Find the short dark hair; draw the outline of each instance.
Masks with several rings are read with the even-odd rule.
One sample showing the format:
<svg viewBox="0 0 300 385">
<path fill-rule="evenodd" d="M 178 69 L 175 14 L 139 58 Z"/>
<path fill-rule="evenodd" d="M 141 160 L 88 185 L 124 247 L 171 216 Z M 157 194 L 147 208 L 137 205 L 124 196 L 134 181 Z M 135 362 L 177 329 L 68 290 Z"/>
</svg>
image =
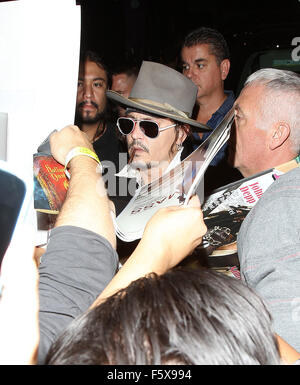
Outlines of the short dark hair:
<svg viewBox="0 0 300 385">
<path fill-rule="evenodd" d="M 134 65 L 132 66 L 121 66 L 113 70 L 112 75 L 126 74 L 129 78 L 130 77 L 132 76 L 137 77 L 139 72 L 139 67 Z"/>
<path fill-rule="evenodd" d="M 279 364 L 280 360 L 276 339 L 271 327 L 270 315 L 260 297 L 238 280 L 208 269 L 199 269 L 176 268 L 160 276 L 153 274 L 134 281 L 125 289 L 121 290 L 101 304 L 73 321 L 67 329 L 51 347 L 46 362 L 48 364 L 176 364 Z"/>
<path fill-rule="evenodd" d="M 191 47 L 195 45 L 202 44 L 209 44 L 211 48 L 211 52 L 216 58 L 219 65 L 224 59 L 230 59 L 230 54 L 227 42 L 223 36 L 220 32 L 212 28 L 206 27 L 201 27 L 191 32 L 185 37 L 183 42 L 182 47 Z"/>
</svg>

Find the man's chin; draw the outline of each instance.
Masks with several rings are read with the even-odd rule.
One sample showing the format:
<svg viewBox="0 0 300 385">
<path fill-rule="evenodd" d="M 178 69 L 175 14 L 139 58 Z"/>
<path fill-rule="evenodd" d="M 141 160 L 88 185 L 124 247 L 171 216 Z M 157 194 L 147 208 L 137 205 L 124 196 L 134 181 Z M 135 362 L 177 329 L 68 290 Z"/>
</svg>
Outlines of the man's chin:
<svg viewBox="0 0 300 385">
<path fill-rule="evenodd" d="M 103 117 L 103 113 L 94 113 L 84 114 L 81 112 L 77 112 L 76 115 L 76 121 L 80 122 L 80 124 L 94 124 L 99 122 L 102 121 Z"/>
<path fill-rule="evenodd" d="M 99 122 L 100 118 L 98 114 L 94 114 L 92 115 L 85 115 L 81 116 L 81 119 L 82 123 L 87 124 L 94 124 L 98 122 Z"/>
<path fill-rule="evenodd" d="M 99 122 L 99 119 L 84 119 L 80 122 L 82 122 L 82 124 L 90 125 L 95 124 Z"/>
</svg>

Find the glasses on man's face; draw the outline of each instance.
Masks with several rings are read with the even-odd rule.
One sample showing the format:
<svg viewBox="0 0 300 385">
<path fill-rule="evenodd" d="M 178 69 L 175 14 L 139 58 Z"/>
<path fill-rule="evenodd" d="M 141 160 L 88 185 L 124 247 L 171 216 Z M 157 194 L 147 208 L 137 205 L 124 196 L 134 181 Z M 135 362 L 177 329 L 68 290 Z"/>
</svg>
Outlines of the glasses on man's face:
<svg viewBox="0 0 300 385">
<path fill-rule="evenodd" d="M 176 124 L 174 124 L 164 127 L 159 127 L 159 125 L 157 122 L 150 120 L 142 120 L 144 119 L 138 120 L 127 117 L 119 117 L 117 120 L 117 125 L 119 129 L 120 132 L 124 135 L 129 135 L 134 129 L 136 123 L 139 123 L 140 128 L 147 137 L 152 138 L 156 138 L 159 134 L 159 132 L 167 129 L 176 126 Z"/>
</svg>

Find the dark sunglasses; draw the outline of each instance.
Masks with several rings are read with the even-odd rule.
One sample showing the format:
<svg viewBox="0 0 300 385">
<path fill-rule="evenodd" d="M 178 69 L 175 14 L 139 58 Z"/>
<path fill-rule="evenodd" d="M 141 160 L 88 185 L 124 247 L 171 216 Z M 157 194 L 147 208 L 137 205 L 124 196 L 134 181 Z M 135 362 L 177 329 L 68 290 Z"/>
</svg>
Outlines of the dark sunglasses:
<svg viewBox="0 0 300 385">
<path fill-rule="evenodd" d="M 156 138 L 159 134 L 159 132 L 167 129 L 173 127 L 174 127 L 178 124 L 173 124 L 166 127 L 164 127 L 160 128 L 157 122 L 149 120 L 137 120 L 132 118 L 126 117 L 119 117 L 117 120 L 117 125 L 119 129 L 120 132 L 124 135 L 129 135 L 134 129 L 136 123 L 139 123 L 139 127 L 147 137 L 152 138 Z"/>
</svg>

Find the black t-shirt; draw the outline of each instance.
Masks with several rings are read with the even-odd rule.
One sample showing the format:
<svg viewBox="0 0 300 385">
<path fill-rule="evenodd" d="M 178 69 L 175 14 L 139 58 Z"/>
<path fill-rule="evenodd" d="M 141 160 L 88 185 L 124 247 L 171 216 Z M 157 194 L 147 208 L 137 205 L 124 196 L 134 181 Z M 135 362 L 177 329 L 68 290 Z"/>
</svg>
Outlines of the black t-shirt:
<svg viewBox="0 0 300 385">
<path fill-rule="evenodd" d="M 127 154 L 127 149 L 126 145 L 118 136 L 116 126 L 113 122 L 107 122 L 105 131 L 102 136 L 93 143 L 93 147 L 103 166 L 107 165 L 108 161 L 113 163 L 116 168 L 116 172 L 119 172 L 120 168 L 125 165 L 119 164 L 119 154 L 123 153 Z"/>
<path fill-rule="evenodd" d="M 107 122 L 106 129 L 103 135 L 93 143 L 94 149 L 102 164 L 104 170 L 103 173 L 103 177 L 105 181 L 109 197 L 115 205 L 116 211 L 116 215 L 118 215 L 128 203 L 131 197 L 128 194 L 120 193 L 120 178 L 115 176 L 127 163 L 128 160 L 126 143 L 119 138 L 115 123 Z M 124 189 L 124 182 L 121 187 Z"/>
</svg>

